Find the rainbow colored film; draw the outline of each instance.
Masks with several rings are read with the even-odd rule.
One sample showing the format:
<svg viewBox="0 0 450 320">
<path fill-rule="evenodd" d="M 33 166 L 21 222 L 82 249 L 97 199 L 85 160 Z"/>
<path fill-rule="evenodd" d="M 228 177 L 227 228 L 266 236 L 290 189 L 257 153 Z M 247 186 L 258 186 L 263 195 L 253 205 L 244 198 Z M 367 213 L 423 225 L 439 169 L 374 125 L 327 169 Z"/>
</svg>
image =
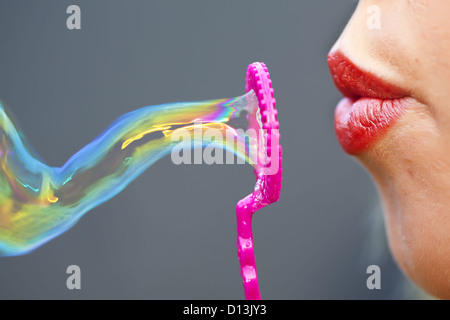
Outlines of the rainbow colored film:
<svg viewBox="0 0 450 320">
<path fill-rule="evenodd" d="M 215 140 L 214 146 L 230 151 L 238 158 L 250 163 L 251 143 L 246 135 L 239 133 L 247 127 L 246 114 L 258 112 L 258 103 L 253 91 L 235 98 L 196 102 L 174 103 L 144 107 L 121 116 L 94 140 L 75 154 L 61 167 L 49 167 L 31 151 L 24 137 L 16 128 L 0 102 L 0 256 L 8 256 L 26 254 L 69 229 L 87 212 L 116 195 L 157 160 L 171 153 L 174 147 L 187 146 L 191 148 L 203 147 L 212 143 L 202 137 L 202 133 L 210 129 L 234 135 L 235 140 Z M 178 139 L 187 132 L 191 135 L 189 140 Z"/>
</svg>

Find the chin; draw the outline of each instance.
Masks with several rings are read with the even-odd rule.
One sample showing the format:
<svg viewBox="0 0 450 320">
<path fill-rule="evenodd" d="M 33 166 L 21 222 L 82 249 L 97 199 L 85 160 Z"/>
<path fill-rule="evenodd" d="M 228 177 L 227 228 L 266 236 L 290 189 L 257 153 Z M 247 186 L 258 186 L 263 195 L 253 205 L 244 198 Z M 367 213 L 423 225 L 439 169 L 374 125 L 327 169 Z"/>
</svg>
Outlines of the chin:
<svg viewBox="0 0 450 320">
<path fill-rule="evenodd" d="M 450 147 L 444 138 L 431 126 L 431 120 L 427 123 L 427 118 L 419 115 L 416 111 L 412 110 L 405 114 L 402 118 L 384 137 L 368 150 L 355 156 L 370 174 L 374 181 L 383 205 L 384 216 L 390 249 L 396 261 L 405 274 L 416 284 L 434 297 L 442 299 L 450 299 Z"/>
<path fill-rule="evenodd" d="M 450 255 L 448 231 L 450 227 L 450 222 L 446 221 L 449 218 L 442 219 L 439 212 L 435 212 L 429 211 L 425 212 L 420 208 L 413 208 L 410 206 L 403 206 L 400 200 L 395 198 L 395 196 L 384 195 L 382 197 L 385 208 L 384 212 L 389 243 L 390 248 L 395 260 L 405 274 L 416 284 L 434 297 L 442 299 L 450 299 Z"/>
</svg>

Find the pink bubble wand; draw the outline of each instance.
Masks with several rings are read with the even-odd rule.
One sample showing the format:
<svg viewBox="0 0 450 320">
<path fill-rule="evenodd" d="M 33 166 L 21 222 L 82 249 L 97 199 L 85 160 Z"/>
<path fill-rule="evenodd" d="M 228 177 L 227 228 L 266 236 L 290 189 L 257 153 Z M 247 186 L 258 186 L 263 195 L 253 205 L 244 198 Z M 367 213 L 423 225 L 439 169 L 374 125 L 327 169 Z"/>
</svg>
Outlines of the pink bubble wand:
<svg viewBox="0 0 450 320">
<path fill-rule="evenodd" d="M 277 120 L 277 111 L 275 107 L 276 102 L 268 69 L 264 63 L 256 62 L 248 66 L 246 81 L 246 91 L 254 90 L 258 101 L 259 109 L 256 113 L 256 117 L 249 116 L 250 128 L 257 129 L 262 129 L 263 134 L 262 137 L 265 143 L 261 144 L 260 135 L 258 135 L 258 148 L 262 145 L 266 146 L 266 152 L 258 152 L 258 159 L 254 170 L 257 181 L 253 192 L 238 202 L 236 207 L 237 227 L 237 242 L 238 256 L 245 294 L 245 298 L 249 300 L 261 300 L 253 244 L 252 223 L 253 214 L 262 208 L 270 204 L 279 200 L 281 190 L 282 172 L 282 151 L 280 143 L 279 124 Z M 274 170 L 274 162 L 277 163 Z"/>
</svg>

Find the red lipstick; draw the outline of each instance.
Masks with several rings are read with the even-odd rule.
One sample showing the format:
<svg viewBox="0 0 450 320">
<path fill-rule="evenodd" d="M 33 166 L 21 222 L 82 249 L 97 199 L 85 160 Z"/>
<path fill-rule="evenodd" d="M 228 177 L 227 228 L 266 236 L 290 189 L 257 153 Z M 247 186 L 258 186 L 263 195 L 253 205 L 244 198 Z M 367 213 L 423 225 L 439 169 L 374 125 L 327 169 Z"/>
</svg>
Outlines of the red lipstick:
<svg viewBox="0 0 450 320">
<path fill-rule="evenodd" d="M 395 122 L 403 113 L 405 109 L 405 104 L 406 92 L 397 86 L 388 83 L 369 72 L 362 71 L 340 52 L 336 51 L 329 54 L 327 59 L 331 75 L 336 86 L 345 98 L 340 101 L 335 110 L 335 129 L 338 140 L 346 152 L 350 154 L 358 154 L 370 148 Z"/>
</svg>

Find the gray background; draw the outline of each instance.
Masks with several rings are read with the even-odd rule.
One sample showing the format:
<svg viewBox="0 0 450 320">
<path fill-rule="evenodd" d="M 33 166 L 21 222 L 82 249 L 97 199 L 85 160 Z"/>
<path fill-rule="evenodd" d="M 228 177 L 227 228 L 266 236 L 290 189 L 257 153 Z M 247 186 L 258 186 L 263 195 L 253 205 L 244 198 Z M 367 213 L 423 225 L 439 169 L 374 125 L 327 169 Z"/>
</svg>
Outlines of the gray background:
<svg viewBox="0 0 450 320">
<path fill-rule="evenodd" d="M 194 1 L 4 1 L 0 2 L 0 97 L 9 106 L 32 145 L 49 165 L 60 166 L 73 154 L 93 139 L 120 115 L 142 106 L 167 102 L 233 97 L 243 94 L 246 66 L 253 61 L 266 61 L 274 83 L 284 152 L 284 180 L 281 200 L 254 215 L 255 250 L 262 295 L 264 299 L 348 299 L 409 298 L 412 292 L 387 251 L 376 191 L 369 177 L 357 162 L 344 154 L 334 137 L 333 110 L 340 96 L 332 84 L 326 63 L 326 55 L 354 10 L 357 1 L 344 0 L 264 1 L 260 0 Z M 194 165 L 174 166 L 167 156 L 155 164 L 115 198 L 86 214 L 75 227 L 27 256 L 0 258 L 0 298 L 53 299 L 108 299 L 129 298 L 162 299 L 244 299 L 235 245 L 236 227 L 234 207 L 237 201 L 252 190 L 255 180 L 249 165 Z M 383 289 L 371 291 L 366 288 L 366 267 L 371 264 L 381 265 Z M 80 265 L 82 273 L 82 290 L 69 291 L 66 287 L 66 267 L 72 264 Z M 81 7 L 82 30 L 70 31 L 66 28 L 66 7 L 74 3 Z"/>
</svg>

